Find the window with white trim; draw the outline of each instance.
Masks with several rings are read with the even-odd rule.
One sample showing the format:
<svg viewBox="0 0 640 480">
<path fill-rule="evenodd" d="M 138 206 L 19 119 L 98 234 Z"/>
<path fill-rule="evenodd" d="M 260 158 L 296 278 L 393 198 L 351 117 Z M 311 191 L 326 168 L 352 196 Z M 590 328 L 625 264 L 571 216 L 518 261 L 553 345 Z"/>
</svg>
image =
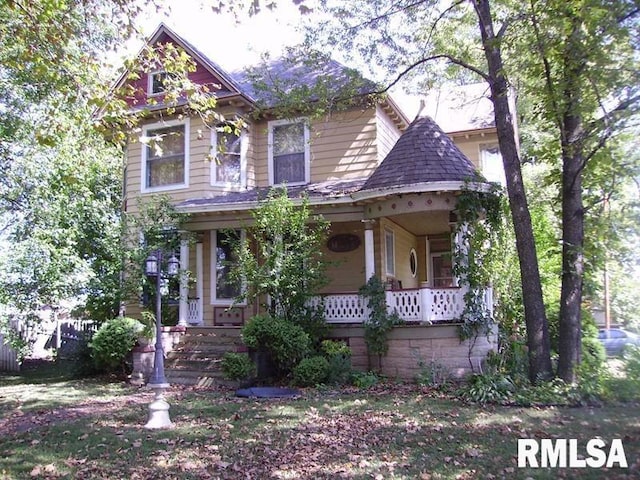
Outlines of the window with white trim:
<svg viewBox="0 0 640 480">
<path fill-rule="evenodd" d="M 234 250 L 238 243 L 244 240 L 244 231 L 240 230 L 214 230 L 211 232 L 212 254 L 212 303 L 230 305 L 242 293 L 242 283 L 231 277 L 231 271 L 237 259 L 235 255 Z"/>
<path fill-rule="evenodd" d="M 188 186 L 189 130 L 189 121 L 173 121 L 154 124 L 143 127 L 143 135 L 141 140 L 144 145 L 142 151 L 142 191 L 157 191 L 174 189 Z"/>
<path fill-rule="evenodd" d="M 310 154 L 308 122 L 304 119 L 282 120 L 268 122 L 269 171 L 270 185 L 288 184 L 297 185 L 309 183 L 310 179 Z"/>
<path fill-rule="evenodd" d="M 148 75 L 147 96 L 154 96 L 162 94 L 167 90 L 165 83 L 168 78 L 177 78 L 177 74 L 171 74 L 163 70 L 157 70 L 159 71 L 150 72 Z"/>
<path fill-rule="evenodd" d="M 215 149 L 211 173 L 212 185 L 220 185 L 230 187 L 238 187 L 243 186 L 246 182 L 246 136 L 244 132 L 239 131 L 232 125 L 222 125 L 218 129 L 214 129 L 212 133 L 212 148 Z"/>
<path fill-rule="evenodd" d="M 386 274 L 389 276 L 395 276 L 395 240 L 394 231 L 385 228 L 385 264 Z"/>
<path fill-rule="evenodd" d="M 491 182 L 495 182 L 501 184 L 502 186 L 506 186 L 506 178 L 501 153 L 498 144 L 480 144 L 480 168 L 482 173 L 487 180 Z"/>
</svg>

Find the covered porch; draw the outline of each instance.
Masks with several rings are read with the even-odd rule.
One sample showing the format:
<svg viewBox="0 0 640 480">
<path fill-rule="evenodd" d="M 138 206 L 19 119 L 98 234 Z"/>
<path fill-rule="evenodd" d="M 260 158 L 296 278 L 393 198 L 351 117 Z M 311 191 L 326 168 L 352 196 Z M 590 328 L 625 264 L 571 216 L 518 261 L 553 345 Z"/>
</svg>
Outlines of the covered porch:
<svg viewBox="0 0 640 480">
<path fill-rule="evenodd" d="M 326 322 L 334 324 L 357 324 L 366 321 L 369 315 L 365 300 L 356 292 L 374 274 L 385 284 L 387 305 L 390 312 L 395 312 L 407 323 L 425 324 L 450 323 L 459 320 L 464 308 L 464 290 L 453 275 L 452 246 L 458 239 L 454 236 L 456 192 L 438 192 L 394 195 L 373 200 L 362 200 L 358 205 L 346 207 L 317 206 L 317 211 L 331 222 L 329 236 L 320 253 L 327 263 L 328 284 L 310 303 L 315 306 L 323 304 Z M 237 228 L 238 235 L 243 235 L 241 220 L 209 217 L 198 219 L 194 226 L 208 226 L 198 230 L 196 243 L 183 242 L 180 256 L 182 269 L 190 272 L 190 278 L 182 281 L 178 324 L 185 326 L 240 326 L 258 311 L 256 306 L 235 304 L 233 296 L 226 291 L 231 251 L 220 244 L 226 228 Z M 484 297 L 488 308 L 492 307 L 492 291 L 487 287 Z"/>
</svg>

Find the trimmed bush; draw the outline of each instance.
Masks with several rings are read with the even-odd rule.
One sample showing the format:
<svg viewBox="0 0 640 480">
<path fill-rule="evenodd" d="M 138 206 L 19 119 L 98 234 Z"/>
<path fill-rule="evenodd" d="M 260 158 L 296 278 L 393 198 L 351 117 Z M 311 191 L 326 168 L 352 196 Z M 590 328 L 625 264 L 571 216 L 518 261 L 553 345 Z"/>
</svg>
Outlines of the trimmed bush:
<svg viewBox="0 0 640 480">
<path fill-rule="evenodd" d="M 309 336 L 301 327 L 281 318 L 264 315 L 259 315 L 250 319 L 242 329 L 242 339 L 246 346 L 256 351 L 263 351 L 268 353 L 280 375 L 285 376 L 291 372 L 294 366 L 298 364 L 311 350 L 311 341 Z"/>
<path fill-rule="evenodd" d="M 98 370 L 110 372 L 125 371 L 125 361 L 135 344 L 139 335 L 144 329 L 144 325 L 136 319 L 125 317 L 118 317 L 104 322 L 90 341 L 91 356 L 95 365 Z"/>
<path fill-rule="evenodd" d="M 347 344 L 343 341 L 329 340 L 324 340 L 321 344 L 321 349 L 328 361 L 329 367 L 327 378 L 327 383 L 332 384 L 344 384 L 349 382 L 352 373 L 351 354 L 351 350 Z"/>
<path fill-rule="evenodd" d="M 251 379 L 256 376 L 256 366 L 247 354 L 232 352 L 226 352 L 223 357 L 221 364 L 224 377 L 229 380 L 240 381 Z"/>
<path fill-rule="evenodd" d="M 328 376 L 330 365 L 329 367 L 329 362 L 324 356 L 314 356 L 303 359 L 293 370 L 293 383 L 298 386 L 305 387 L 315 386 L 319 384 L 324 383 Z"/>
</svg>

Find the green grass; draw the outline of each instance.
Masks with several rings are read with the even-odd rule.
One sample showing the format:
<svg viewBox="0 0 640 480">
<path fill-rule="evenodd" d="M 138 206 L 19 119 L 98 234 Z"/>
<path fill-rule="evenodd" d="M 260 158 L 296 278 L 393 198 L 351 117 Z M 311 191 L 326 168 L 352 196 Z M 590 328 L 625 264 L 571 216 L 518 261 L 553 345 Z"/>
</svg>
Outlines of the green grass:
<svg viewBox="0 0 640 480">
<path fill-rule="evenodd" d="M 611 406 L 599 408 L 529 408 L 469 406 L 452 399 L 407 385 L 383 385 L 369 391 L 304 391 L 302 398 L 282 400 L 256 400 L 235 398 L 231 392 L 172 389 L 168 397 L 174 429 L 154 432 L 143 429 L 152 392 L 94 380 L 90 381 L 17 382 L 0 379 L 0 421 L 7 420 L 0 442 L 0 479 L 45 478 L 146 479 L 324 479 L 473 479 L 638 478 L 640 474 L 640 408 L 636 405 Z M 630 468 L 625 470 L 517 469 L 517 438 L 577 438 L 582 448 L 588 439 L 598 436 L 606 440 L 622 438 Z"/>
</svg>

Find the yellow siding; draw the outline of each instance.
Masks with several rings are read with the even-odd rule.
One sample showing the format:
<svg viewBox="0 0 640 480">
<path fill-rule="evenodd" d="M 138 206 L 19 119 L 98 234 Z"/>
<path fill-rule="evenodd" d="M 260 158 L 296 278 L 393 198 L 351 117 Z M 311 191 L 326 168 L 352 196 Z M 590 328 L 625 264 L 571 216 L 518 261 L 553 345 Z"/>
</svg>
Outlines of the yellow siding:
<svg viewBox="0 0 640 480">
<path fill-rule="evenodd" d="M 484 133 L 456 134 L 452 135 L 452 138 L 457 147 L 468 157 L 478 169 L 480 166 L 480 145 L 491 144 L 497 144 L 497 134 L 494 132 L 486 132 Z"/>
<path fill-rule="evenodd" d="M 378 155 L 379 162 L 383 161 L 400 137 L 401 133 L 389 117 L 380 106 L 377 106 L 377 133 Z"/>
<path fill-rule="evenodd" d="M 329 236 L 340 234 L 352 234 L 357 235 L 360 239 L 360 246 L 355 250 L 350 252 L 338 253 L 329 251 L 325 245 L 322 250 L 323 257 L 329 264 L 326 273 L 331 282 L 324 288 L 322 293 L 353 292 L 357 291 L 365 282 L 365 260 L 364 237 L 364 230 L 362 222 L 349 222 L 345 223 L 336 223 L 332 224 Z"/>
<path fill-rule="evenodd" d="M 409 259 L 411 249 L 416 249 L 417 254 L 418 252 L 418 238 L 397 224 L 386 218 L 381 218 L 378 232 L 381 244 L 376 246 L 382 269 L 377 271 L 382 273 L 382 280 L 392 279 L 401 282 L 403 288 L 417 288 L 419 285 L 419 274 L 414 278 L 411 273 Z M 395 276 L 388 275 L 386 271 L 386 244 L 384 235 L 386 230 L 392 231 L 394 234 L 395 257 Z M 425 260 L 418 255 L 418 265 Z"/>
</svg>

